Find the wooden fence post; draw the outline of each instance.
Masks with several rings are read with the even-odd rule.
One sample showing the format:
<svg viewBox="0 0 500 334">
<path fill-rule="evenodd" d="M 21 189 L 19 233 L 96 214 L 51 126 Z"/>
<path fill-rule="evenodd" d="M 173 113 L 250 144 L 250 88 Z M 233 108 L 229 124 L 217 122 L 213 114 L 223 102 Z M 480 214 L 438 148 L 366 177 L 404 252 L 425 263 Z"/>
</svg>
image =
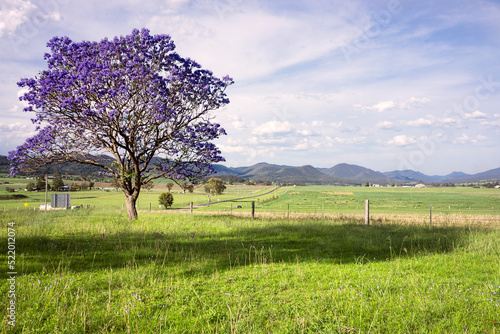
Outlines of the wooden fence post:
<svg viewBox="0 0 500 334">
<path fill-rule="evenodd" d="M 190 214 L 193 214 L 193 203 L 191 200 L 190 205 Z"/>
<path fill-rule="evenodd" d="M 251 211 L 252 215 L 252 218 L 256 217 L 255 216 L 255 201 L 252 201 L 252 213 Z"/>
<path fill-rule="evenodd" d="M 151 212 L 151 203 L 149 203 L 149 212 Z"/>
<path fill-rule="evenodd" d="M 369 225 L 370 221 L 369 212 L 369 200 L 366 200 L 365 203 L 365 225 Z"/>
<path fill-rule="evenodd" d="M 430 225 L 432 225 L 432 204 L 430 204 Z"/>
</svg>

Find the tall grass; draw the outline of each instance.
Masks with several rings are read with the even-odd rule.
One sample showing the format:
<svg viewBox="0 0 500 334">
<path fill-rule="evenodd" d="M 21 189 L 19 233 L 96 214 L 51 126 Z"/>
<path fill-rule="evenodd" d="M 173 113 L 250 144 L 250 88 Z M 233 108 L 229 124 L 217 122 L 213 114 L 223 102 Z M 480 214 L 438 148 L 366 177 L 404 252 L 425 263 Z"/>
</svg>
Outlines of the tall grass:
<svg viewBox="0 0 500 334">
<path fill-rule="evenodd" d="M 139 221 L 129 223 L 124 213 L 85 210 L 78 212 L 5 212 L 0 216 L 1 228 L 6 231 L 8 222 L 16 222 L 17 310 L 17 324 L 15 328 L 8 326 L 4 315 L 2 332 L 53 333 L 316 333 L 427 333 L 498 332 L 500 325 L 500 234 L 498 226 L 482 227 L 477 224 L 457 224 L 452 221 L 440 227 L 399 221 L 375 221 L 370 227 L 342 217 L 308 218 L 256 218 L 219 215 L 142 214 Z M 0 306 L 5 309 L 8 302 L 7 287 L 2 284 Z M 7 262 L 5 250 L 0 261 Z"/>
</svg>

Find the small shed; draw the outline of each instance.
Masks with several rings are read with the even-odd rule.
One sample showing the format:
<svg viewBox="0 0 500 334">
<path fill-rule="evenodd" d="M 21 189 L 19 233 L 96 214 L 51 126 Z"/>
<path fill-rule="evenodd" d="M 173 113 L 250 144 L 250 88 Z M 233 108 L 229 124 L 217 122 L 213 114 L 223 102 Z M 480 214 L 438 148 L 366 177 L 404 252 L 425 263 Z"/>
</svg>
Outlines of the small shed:
<svg viewBox="0 0 500 334">
<path fill-rule="evenodd" d="M 71 200 L 70 196 L 72 196 L 68 193 L 62 194 L 53 193 L 52 195 L 51 193 L 51 208 L 62 208 L 67 209 L 71 208 Z"/>
</svg>

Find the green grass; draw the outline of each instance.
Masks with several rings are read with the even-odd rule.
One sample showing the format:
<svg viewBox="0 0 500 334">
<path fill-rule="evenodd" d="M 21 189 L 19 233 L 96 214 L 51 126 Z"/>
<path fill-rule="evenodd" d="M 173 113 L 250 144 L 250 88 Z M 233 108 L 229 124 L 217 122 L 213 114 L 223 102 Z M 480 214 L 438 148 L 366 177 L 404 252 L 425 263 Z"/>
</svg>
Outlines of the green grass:
<svg viewBox="0 0 500 334">
<path fill-rule="evenodd" d="M 364 211 L 364 203 L 366 199 L 370 200 L 371 211 L 376 214 L 428 214 L 431 204 L 435 212 L 458 214 L 500 214 L 500 191 L 496 189 L 481 189 L 457 187 L 453 188 L 385 188 L 345 187 L 310 186 L 308 187 L 295 187 L 284 194 L 277 200 L 264 205 L 264 209 L 273 210 L 279 209 L 284 210 L 288 205 L 295 210 L 304 212 L 308 211 L 313 212 L 334 212 L 351 213 Z"/>
<path fill-rule="evenodd" d="M 0 214 L 0 228 L 6 232 L 8 222 L 15 222 L 16 237 L 17 303 L 17 325 L 12 332 L 41 333 L 351 333 L 497 333 L 500 326 L 500 230 L 496 227 L 483 227 L 467 224 L 459 217 L 445 226 L 433 227 L 414 224 L 375 223 L 369 226 L 362 225 L 351 219 L 254 219 L 221 215 L 198 215 L 141 213 L 139 221 L 130 223 L 123 211 L 85 210 L 74 212 L 41 212 L 9 210 Z M 5 309 L 8 302 L 7 285 L 1 285 L 1 307 Z M 3 332 L 9 331 L 4 311 Z M 7 263 L 6 250 L 0 260 Z"/>
<path fill-rule="evenodd" d="M 250 212 L 251 201 L 256 201 L 256 212 L 303 213 L 320 215 L 324 213 L 363 214 L 365 200 L 370 200 L 370 212 L 375 215 L 429 215 L 431 204 L 433 215 L 500 215 L 500 189 L 463 187 L 443 188 L 387 188 L 319 186 L 282 187 L 267 195 L 250 199 L 239 200 L 243 197 L 260 195 L 274 189 L 274 186 L 256 186 L 234 185 L 229 187 L 223 194 L 212 197 L 213 206 L 196 209 L 200 211 L 223 212 Z M 126 199 L 121 191 L 107 190 L 84 191 L 71 192 L 71 205 L 80 205 L 98 209 L 122 209 Z M 28 208 L 32 210 L 45 202 L 45 193 L 19 191 L 15 193 L 27 195 L 27 199 L 0 200 L 0 210 L 23 209 L 25 203 L 28 203 Z M 191 201 L 196 205 L 207 203 L 208 198 L 202 186 L 197 187 L 193 194 L 183 193 L 177 185 L 172 191 L 174 198 L 173 209 L 188 207 Z M 142 191 L 137 204 L 139 210 L 149 210 L 150 204 L 152 210 L 159 210 L 158 198 L 161 192 L 167 191 L 165 184 L 158 183 L 150 192 Z M 0 178 L 0 182 L 11 182 L 0 186 L 0 194 L 13 195 L 5 191 L 5 187 L 23 189 L 28 180 L 20 178 Z M 234 200 L 233 202 L 219 203 L 226 200 Z M 243 209 L 235 209 L 239 204 Z"/>
</svg>

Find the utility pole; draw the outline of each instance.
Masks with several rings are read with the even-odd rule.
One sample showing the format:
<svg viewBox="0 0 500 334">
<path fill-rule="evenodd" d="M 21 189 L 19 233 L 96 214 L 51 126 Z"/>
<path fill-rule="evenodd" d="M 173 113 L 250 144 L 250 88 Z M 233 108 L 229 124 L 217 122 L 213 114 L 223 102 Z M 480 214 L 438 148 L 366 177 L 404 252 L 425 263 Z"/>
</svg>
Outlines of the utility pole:
<svg viewBox="0 0 500 334">
<path fill-rule="evenodd" d="M 47 211 L 48 210 L 47 205 L 48 189 L 48 174 L 46 174 L 45 177 L 46 181 L 45 198 L 45 211 Z"/>
</svg>

